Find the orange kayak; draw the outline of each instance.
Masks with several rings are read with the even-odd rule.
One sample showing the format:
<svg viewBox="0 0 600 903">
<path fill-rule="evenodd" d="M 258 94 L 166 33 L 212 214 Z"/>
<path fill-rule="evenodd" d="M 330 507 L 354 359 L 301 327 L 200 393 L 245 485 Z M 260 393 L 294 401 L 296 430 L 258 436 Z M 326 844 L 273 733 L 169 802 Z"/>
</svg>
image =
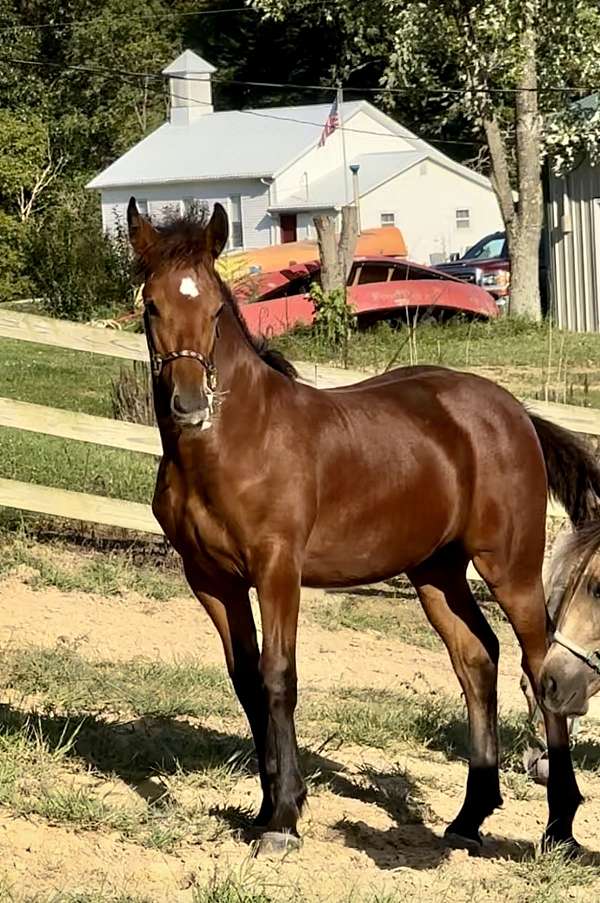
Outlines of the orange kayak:
<svg viewBox="0 0 600 903">
<path fill-rule="evenodd" d="M 280 270 L 295 264 L 305 263 L 319 258 L 317 241 L 306 240 L 228 254 L 220 259 L 218 267 L 225 279 L 235 281 L 251 270 L 266 272 Z M 356 257 L 369 256 L 407 257 L 407 250 L 402 234 L 398 228 L 391 226 L 366 230 L 359 236 L 355 253 Z"/>
</svg>

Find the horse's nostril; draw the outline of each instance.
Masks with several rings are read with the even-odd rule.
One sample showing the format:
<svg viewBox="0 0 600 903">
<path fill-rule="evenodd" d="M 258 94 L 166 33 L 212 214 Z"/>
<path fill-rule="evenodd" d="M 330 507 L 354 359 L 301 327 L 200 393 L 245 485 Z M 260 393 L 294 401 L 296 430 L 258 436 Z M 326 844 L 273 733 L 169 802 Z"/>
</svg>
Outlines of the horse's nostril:
<svg viewBox="0 0 600 903">
<path fill-rule="evenodd" d="M 182 403 L 182 401 L 179 395 L 176 393 L 173 397 L 172 402 L 173 410 L 178 413 L 186 413 L 186 409 Z"/>
</svg>

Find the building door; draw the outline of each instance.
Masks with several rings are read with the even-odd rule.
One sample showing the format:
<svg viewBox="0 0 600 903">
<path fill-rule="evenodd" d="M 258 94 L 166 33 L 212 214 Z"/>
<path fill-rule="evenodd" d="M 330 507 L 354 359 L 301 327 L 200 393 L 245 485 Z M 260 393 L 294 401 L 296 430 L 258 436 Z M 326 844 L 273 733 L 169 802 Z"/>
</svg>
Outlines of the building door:
<svg viewBox="0 0 600 903">
<path fill-rule="evenodd" d="M 280 214 L 280 221 L 281 243 L 297 242 L 297 214 Z"/>
</svg>

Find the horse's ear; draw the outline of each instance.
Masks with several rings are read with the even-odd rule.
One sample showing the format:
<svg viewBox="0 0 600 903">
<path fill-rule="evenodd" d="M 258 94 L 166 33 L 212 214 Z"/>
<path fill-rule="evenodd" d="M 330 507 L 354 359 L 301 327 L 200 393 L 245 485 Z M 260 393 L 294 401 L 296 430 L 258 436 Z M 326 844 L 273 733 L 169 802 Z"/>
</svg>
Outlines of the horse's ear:
<svg viewBox="0 0 600 903">
<path fill-rule="evenodd" d="M 206 229 L 208 248 L 214 259 L 218 257 L 227 244 L 229 232 L 229 227 L 227 214 L 223 206 L 217 202 L 214 206 L 213 212 Z"/>
<path fill-rule="evenodd" d="M 131 197 L 127 209 L 127 218 L 129 237 L 133 250 L 138 257 L 142 257 L 156 237 L 156 231 L 150 222 L 145 217 L 140 214 L 134 197 Z"/>
</svg>

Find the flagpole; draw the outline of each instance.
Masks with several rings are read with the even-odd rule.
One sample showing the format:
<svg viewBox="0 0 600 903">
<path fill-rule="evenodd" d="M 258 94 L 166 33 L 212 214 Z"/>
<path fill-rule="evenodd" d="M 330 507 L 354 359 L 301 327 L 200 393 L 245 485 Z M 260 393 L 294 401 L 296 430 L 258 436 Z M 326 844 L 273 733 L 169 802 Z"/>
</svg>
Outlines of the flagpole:
<svg viewBox="0 0 600 903">
<path fill-rule="evenodd" d="M 337 101 L 339 125 L 341 133 L 342 151 L 344 178 L 345 200 L 345 204 L 348 205 L 350 201 L 349 182 L 346 149 L 345 135 L 343 115 L 343 90 L 340 86 L 337 90 Z"/>
</svg>

